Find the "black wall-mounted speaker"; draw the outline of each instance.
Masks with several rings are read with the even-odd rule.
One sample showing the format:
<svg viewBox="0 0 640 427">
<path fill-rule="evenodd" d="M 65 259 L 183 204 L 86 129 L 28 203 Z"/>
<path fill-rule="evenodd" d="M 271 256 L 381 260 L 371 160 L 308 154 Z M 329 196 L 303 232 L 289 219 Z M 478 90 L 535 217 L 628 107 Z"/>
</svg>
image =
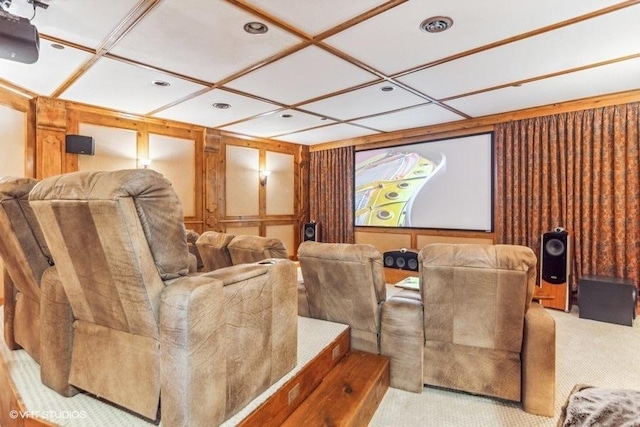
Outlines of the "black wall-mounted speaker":
<svg viewBox="0 0 640 427">
<path fill-rule="evenodd" d="M 391 268 L 414 271 L 419 271 L 418 254 L 417 250 L 403 248 L 399 250 L 385 252 L 383 255 L 383 259 L 384 267 Z"/>
<path fill-rule="evenodd" d="M 319 224 L 315 222 L 312 222 L 303 224 L 302 233 L 302 241 L 319 241 Z"/>
<path fill-rule="evenodd" d="M 65 142 L 66 153 L 75 154 L 94 155 L 95 149 L 95 143 L 94 138 L 90 136 L 76 135 L 66 135 Z"/>
</svg>

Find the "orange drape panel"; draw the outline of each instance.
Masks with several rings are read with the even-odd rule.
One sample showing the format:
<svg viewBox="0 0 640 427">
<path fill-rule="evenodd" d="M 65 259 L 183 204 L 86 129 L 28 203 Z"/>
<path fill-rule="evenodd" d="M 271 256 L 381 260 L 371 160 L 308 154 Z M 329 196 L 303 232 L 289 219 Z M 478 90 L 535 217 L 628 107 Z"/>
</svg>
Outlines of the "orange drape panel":
<svg viewBox="0 0 640 427">
<path fill-rule="evenodd" d="M 633 103 L 511 122 L 497 125 L 495 136 L 497 164 L 497 180 L 496 234 L 497 242 L 530 246 L 539 254 L 541 234 L 558 226 L 565 227 L 573 240 L 574 261 L 572 286 L 574 290 L 579 276 L 590 274 L 632 278 L 638 287 L 640 276 L 640 185 L 639 179 L 640 103 Z"/>
<path fill-rule="evenodd" d="M 330 243 L 354 243 L 353 214 L 353 178 L 354 149 L 352 146 L 314 152 L 310 152 L 310 219 L 318 222 L 320 226 L 320 241 Z"/>
</svg>

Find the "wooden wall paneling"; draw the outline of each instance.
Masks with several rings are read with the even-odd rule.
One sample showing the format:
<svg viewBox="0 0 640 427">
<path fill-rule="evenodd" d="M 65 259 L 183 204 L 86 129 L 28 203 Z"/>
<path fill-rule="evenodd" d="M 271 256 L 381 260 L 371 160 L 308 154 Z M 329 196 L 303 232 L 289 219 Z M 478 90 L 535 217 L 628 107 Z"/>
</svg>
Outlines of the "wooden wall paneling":
<svg viewBox="0 0 640 427">
<path fill-rule="evenodd" d="M 205 205 L 204 212 L 204 230 L 224 231 L 219 224 L 222 213 L 225 212 L 224 198 L 224 175 L 225 167 L 222 142 L 222 138 L 219 132 L 207 128 L 204 132 L 204 200 Z"/>
<path fill-rule="evenodd" d="M 376 247 L 381 253 L 392 250 L 397 250 L 403 248 L 415 248 L 412 244 L 412 234 L 398 229 L 393 230 L 376 231 L 372 230 L 365 231 L 357 230 L 355 232 L 355 243 L 362 244 L 370 244 Z"/>
<path fill-rule="evenodd" d="M 65 156 L 66 114 L 67 114 L 66 107 L 64 102 L 43 97 L 38 97 L 35 102 L 36 116 L 36 177 L 39 179 L 60 174 L 65 172 Z"/>
</svg>

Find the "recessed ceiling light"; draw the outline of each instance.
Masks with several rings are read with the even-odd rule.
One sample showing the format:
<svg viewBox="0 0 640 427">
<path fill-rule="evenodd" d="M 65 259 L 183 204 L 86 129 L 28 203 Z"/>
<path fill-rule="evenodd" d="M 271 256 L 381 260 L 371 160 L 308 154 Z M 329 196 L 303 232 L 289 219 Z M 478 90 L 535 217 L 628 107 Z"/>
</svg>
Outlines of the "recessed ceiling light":
<svg viewBox="0 0 640 427">
<path fill-rule="evenodd" d="M 291 118 L 294 116 L 291 114 L 282 114 L 281 117 L 284 118 Z"/>
<path fill-rule="evenodd" d="M 420 25 L 420 29 L 425 32 L 430 33 L 439 33 L 444 31 L 448 29 L 453 25 L 453 21 L 451 18 L 443 16 L 436 16 L 429 18 L 425 19 Z"/>
<path fill-rule="evenodd" d="M 394 90 L 396 89 L 392 86 L 384 86 L 379 89 L 384 92 L 389 92 Z"/>
<path fill-rule="evenodd" d="M 61 50 L 65 49 L 65 46 L 61 44 L 56 43 L 52 43 L 54 44 L 51 44 L 51 47 L 55 49 Z"/>
<path fill-rule="evenodd" d="M 153 83 L 152 84 L 159 87 L 166 87 L 170 86 L 170 83 L 166 81 L 159 80 L 155 80 L 151 82 Z"/>
<path fill-rule="evenodd" d="M 214 107 L 218 109 L 227 109 L 231 108 L 231 105 L 227 103 L 214 103 L 213 106 Z"/>
<path fill-rule="evenodd" d="M 244 31 L 251 34 L 263 34 L 267 32 L 268 28 L 266 24 L 260 22 L 254 21 L 255 22 L 250 22 L 245 24 L 244 27 Z"/>
</svg>

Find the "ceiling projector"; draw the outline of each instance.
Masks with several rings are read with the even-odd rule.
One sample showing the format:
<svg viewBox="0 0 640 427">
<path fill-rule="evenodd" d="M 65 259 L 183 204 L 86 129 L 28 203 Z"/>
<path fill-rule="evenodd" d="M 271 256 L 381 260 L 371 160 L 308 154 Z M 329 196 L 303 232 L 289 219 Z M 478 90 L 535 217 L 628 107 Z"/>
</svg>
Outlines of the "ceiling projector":
<svg viewBox="0 0 640 427">
<path fill-rule="evenodd" d="M 28 19 L 11 14 L 0 7 L 0 58 L 28 64 L 33 64 L 39 59 L 39 34 L 37 28 L 31 24 Z"/>
</svg>

